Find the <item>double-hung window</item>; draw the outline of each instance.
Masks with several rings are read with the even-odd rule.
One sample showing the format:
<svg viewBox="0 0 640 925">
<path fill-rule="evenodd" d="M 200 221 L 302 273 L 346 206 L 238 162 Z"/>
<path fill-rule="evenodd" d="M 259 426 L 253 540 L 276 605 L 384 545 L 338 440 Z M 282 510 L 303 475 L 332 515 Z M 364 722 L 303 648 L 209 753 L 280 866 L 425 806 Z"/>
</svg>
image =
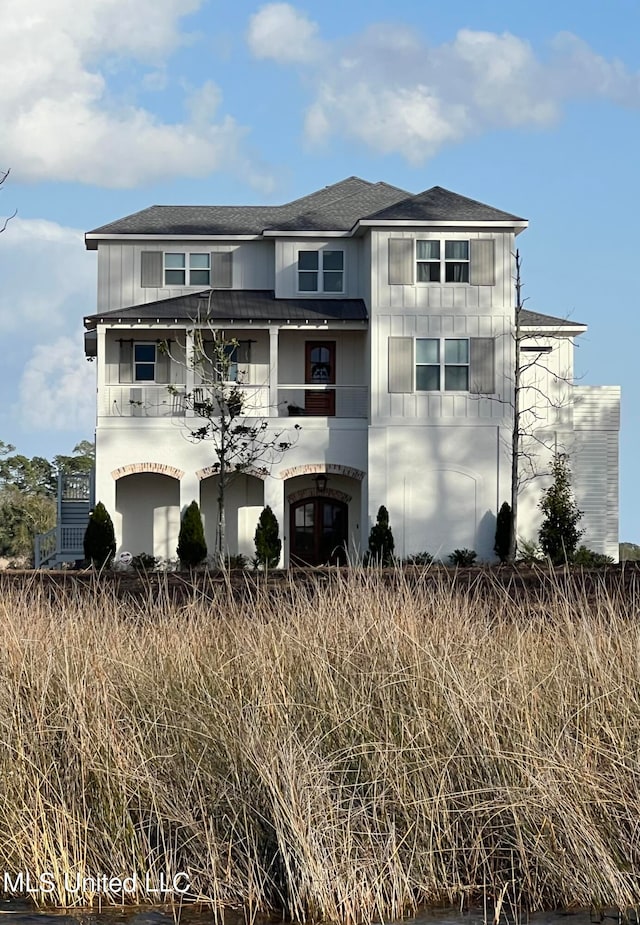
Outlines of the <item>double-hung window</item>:
<svg viewBox="0 0 640 925">
<path fill-rule="evenodd" d="M 469 391 L 469 340 L 456 338 L 417 338 L 415 344 L 415 386 L 417 391 Z"/>
<path fill-rule="evenodd" d="M 442 242 L 438 240 L 416 240 L 416 279 L 417 283 L 430 282 L 442 282 L 469 283 L 469 268 L 470 264 L 469 241 L 465 240 L 461 241 L 446 240 Z"/>
<path fill-rule="evenodd" d="M 164 282 L 166 286 L 209 286 L 211 277 L 210 266 L 210 253 L 164 253 Z"/>
<path fill-rule="evenodd" d="M 153 343 L 134 343 L 133 348 L 134 382 L 154 382 L 156 377 L 156 356 L 157 346 Z"/>
<path fill-rule="evenodd" d="M 298 255 L 298 292 L 306 292 L 340 293 L 344 291 L 344 251 L 338 250 L 316 249 L 318 250 L 299 250 Z"/>
</svg>

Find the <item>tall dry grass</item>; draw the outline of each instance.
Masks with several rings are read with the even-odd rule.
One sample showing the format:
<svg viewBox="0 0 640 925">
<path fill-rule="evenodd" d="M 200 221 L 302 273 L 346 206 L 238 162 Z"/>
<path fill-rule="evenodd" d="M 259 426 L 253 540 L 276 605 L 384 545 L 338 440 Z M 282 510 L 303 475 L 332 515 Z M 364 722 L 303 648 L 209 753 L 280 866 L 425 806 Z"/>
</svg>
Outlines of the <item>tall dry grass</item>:
<svg viewBox="0 0 640 925">
<path fill-rule="evenodd" d="M 351 573 L 310 588 L 284 583 L 277 589 L 213 587 L 177 607 L 161 593 L 140 604 L 124 604 L 100 588 L 53 601 L 35 584 L 0 594 L 0 869 L 54 875 L 57 889 L 43 898 L 67 904 L 96 898 L 65 892 L 64 872 L 73 876 L 149 874 L 156 885 L 162 872 L 187 871 L 194 892 L 218 906 L 241 904 L 253 912 L 278 908 L 291 917 L 353 922 L 396 917 L 423 904 L 480 893 L 525 902 L 530 906 L 599 902 L 627 906 L 640 902 L 640 596 L 597 589 L 590 599 L 578 583 L 513 601 L 505 590 L 457 589 L 447 580 L 384 583 L 374 574 Z"/>
</svg>

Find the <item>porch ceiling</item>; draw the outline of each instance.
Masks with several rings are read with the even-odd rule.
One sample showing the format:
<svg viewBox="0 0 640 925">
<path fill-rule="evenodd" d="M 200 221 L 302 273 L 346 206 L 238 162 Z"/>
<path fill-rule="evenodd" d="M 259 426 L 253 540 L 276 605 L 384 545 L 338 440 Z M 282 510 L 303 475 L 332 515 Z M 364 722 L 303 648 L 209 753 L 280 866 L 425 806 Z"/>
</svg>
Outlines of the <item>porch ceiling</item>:
<svg viewBox="0 0 640 925">
<path fill-rule="evenodd" d="M 208 290 L 84 317 L 86 328 L 93 328 L 96 324 L 113 322 L 162 321 L 170 322 L 187 321 L 209 322 L 214 321 L 255 321 L 260 322 L 295 321 L 368 321 L 366 305 L 362 299 L 290 298 L 277 300 L 273 290 Z"/>
</svg>

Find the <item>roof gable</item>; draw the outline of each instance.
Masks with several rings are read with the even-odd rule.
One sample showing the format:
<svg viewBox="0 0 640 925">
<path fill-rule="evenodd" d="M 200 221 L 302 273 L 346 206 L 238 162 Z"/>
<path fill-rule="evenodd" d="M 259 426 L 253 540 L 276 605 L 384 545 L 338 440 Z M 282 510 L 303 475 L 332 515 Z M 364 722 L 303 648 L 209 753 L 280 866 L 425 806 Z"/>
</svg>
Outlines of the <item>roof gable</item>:
<svg viewBox="0 0 640 925">
<path fill-rule="evenodd" d="M 387 221 L 472 222 L 501 222 L 509 224 L 527 221 L 520 217 L 448 190 L 439 186 L 435 186 L 423 192 L 405 199 L 364 217 L 367 222 Z"/>
</svg>

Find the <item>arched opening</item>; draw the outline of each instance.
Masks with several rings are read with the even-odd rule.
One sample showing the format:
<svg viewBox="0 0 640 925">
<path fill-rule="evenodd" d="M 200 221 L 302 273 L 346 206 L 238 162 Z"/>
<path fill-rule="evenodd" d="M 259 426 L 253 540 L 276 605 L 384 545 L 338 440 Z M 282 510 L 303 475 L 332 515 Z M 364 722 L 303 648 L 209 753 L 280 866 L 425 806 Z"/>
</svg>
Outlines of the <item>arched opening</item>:
<svg viewBox="0 0 640 925">
<path fill-rule="evenodd" d="M 135 555 L 146 553 L 164 559 L 175 558 L 180 525 L 180 484 L 178 480 L 168 475 L 150 472 L 141 472 L 120 477 L 116 483 L 116 511 L 121 517 L 120 550 L 126 550 Z"/>
<path fill-rule="evenodd" d="M 238 474 L 227 484 L 225 492 L 225 554 L 235 555 L 241 554 L 251 559 L 255 554 L 254 534 L 259 517 L 264 505 L 264 482 L 257 477 L 245 474 Z M 218 476 L 213 475 L 203 479 L 200 483 L 200 506 L 202 514 L 208 553 L 213 553 L 216 548 L 216 542 L 218 519 Z"/>
</svg>

